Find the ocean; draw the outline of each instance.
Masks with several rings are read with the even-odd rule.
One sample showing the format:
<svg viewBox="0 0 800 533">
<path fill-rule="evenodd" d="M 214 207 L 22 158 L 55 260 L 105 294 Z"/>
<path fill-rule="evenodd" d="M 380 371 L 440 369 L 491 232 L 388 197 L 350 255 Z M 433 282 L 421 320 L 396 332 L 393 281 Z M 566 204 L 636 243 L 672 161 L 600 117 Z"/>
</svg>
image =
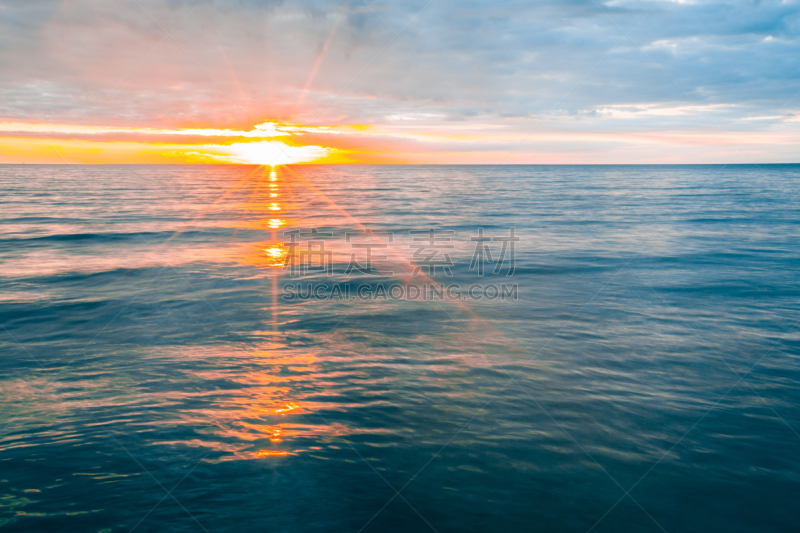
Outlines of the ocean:
<svg viewBox="0 0 800 533">
<path fill-rule="evenodd" d="M 798 531 L 800 486 L 800 309 L 800 165 L 668 166 L 158 166 L 4 165 L 0 171 L 0 525 L 7 531 L 180 531 L 379 532 L 396 531 L 693 532 Z"/>
</svg>

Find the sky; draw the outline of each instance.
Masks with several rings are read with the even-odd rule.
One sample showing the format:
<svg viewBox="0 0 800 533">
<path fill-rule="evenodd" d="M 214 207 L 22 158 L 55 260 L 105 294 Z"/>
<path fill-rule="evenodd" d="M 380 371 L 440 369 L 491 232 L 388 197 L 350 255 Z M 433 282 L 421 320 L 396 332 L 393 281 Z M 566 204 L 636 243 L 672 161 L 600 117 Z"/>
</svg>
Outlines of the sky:
<svg viewBox="0 0 800 533">
<path fill-rule="evenodd" d="M 282 1 L 260 0 L 36 0 L 0 0 L 0 163 L 54 164 L 73 163 L 242 163 L 274 165 L 296 163 L 441 164 L 662 163 L 741 163 L 800 162 L 800 0 L 769 1 L 611 0 L 476 1 L 472 0 Z"/>
</svg>

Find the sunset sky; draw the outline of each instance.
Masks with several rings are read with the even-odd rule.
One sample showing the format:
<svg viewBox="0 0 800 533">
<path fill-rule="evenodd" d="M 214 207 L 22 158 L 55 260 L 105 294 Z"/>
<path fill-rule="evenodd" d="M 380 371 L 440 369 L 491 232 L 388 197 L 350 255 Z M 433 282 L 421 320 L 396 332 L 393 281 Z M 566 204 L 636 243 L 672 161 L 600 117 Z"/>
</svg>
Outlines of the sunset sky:
<svg viewBox="0 0 800 533">
<path fill-rule="evenodd" d="M 0 163 L 449 163 L 739 163 L 800 162 L 800 2 L 794 0 L 753 2 L 556 0 L 515 2 L 414 0 L 396 1 L 123 0 L 114 2 L 41 0 L 0 2 Z"/>
</svg>

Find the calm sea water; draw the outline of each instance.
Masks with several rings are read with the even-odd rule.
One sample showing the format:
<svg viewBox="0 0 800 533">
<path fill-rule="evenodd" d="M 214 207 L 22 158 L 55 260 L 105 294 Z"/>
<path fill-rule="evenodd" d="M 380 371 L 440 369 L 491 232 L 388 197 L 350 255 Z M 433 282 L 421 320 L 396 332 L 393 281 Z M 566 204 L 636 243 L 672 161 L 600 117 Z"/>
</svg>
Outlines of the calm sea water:
<svg viewBox="0 0 800 533">
<path fill-rule="evenodd" d="M 232 166 L 0 166 L 0 523 L 9 531 L 342 531 L 675 531 L 798 531 L 800 486 L 800 334 L 800 166 L 708 166 L 310 167 L 270 169 Z"/>
</svg>

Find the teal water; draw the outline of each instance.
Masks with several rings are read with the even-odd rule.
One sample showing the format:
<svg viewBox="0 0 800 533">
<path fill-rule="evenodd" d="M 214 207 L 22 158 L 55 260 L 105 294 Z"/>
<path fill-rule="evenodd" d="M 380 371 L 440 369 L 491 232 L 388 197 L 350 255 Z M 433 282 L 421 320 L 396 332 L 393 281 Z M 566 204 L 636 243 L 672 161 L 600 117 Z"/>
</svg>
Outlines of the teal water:
<svg viewBox="0 0 800 533">
<path fill-rule="evenodd" d="M 240 166 L 0 166 L 0 523 L 7 531 L 343 531 L 670 531 L 797 531 L 800 490 L 800 359 L 800 240 L 800 165 L 709 166 L 307 167 L 269 169 Z M 471 264 L 480 227 L 486 237 L 517 236 L 512 273 L 509 253 L 496 274 L 502 241 L 485 241 L 493 257 L 481 277 Z M 307 251 L 307 240 L 324 241 L 331 271 L 283 268 L 291 251 Z M 377 288 L 405 290 L 411 285 L 459 286 L 449 297 L 418 299 L 383 297 Z M 419 248 L 418 230 L 451 231 L 435 256 Z M 362 264 L 367 242 L 374 244 L 375 272 L 347 271 L 351 253 Z M 493 298 L 485 286 L 515 286 L 516 298 Z M 443 265 L 413 274 L 426 257 Z"/>
</svg>

